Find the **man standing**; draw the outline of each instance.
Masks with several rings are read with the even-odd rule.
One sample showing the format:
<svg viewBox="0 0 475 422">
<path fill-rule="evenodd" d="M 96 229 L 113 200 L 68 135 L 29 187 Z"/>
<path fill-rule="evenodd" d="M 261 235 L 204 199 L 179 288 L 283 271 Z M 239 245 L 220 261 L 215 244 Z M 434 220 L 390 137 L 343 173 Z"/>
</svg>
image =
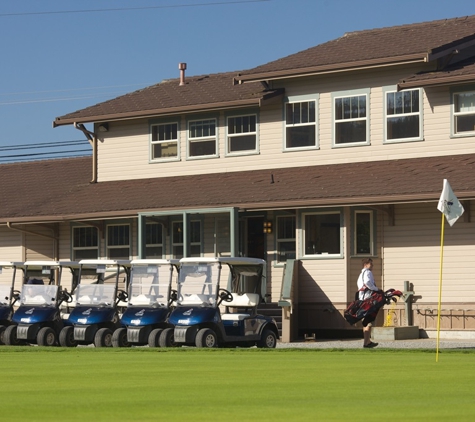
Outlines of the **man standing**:
<svg viewBox="0 0 475 422">
<path fill-rule="evenodd" d="M 371 297 L 374 292 L 379 292 L 380 290 L 376 285 L 372 271 L 373 265 L 373 260 L 370 258 L 365 258 L 361 261 L 363 267 L 357 281 L 358 291 L 360 300 L 365 300 Z M 364 348 L 375 348 L 378 344 L 371 341 L 370 336 L 372 323 L 376 318 L 378 311 L 375 311 L 365 316 L 362 322 L 363 326 Z"/>
</svg>

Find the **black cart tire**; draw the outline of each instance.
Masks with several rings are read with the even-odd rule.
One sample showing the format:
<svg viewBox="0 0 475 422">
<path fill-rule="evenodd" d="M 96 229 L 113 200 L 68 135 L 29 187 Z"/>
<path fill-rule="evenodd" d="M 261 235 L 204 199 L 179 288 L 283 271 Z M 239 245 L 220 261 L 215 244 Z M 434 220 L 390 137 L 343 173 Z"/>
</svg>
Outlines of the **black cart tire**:
<svg viewBox="0 0 475 422">
<path fill-rule="evenodd" d="M 7 327 L 6 327 L 3 338 L 5 345 L 9 345 L 14 346 L 25 344 L 24 341 L 20 340 L 17 339 L 17 326 L 15 325 L 11 325 Z"/>
<path fill-rule="evenodd" d="M 115 330 L 112 336 L 112 346 L 115 347 L 131 347 L 131 343 L 127 341 L 127 329 L 122 327 Z"/>
<path fill-rule="evenodd" d="M 150 333 L 148 339 L 148 343 L 149 347 L 160 347 L 159 341 L 161 333 L 163 332 L 163 329 L 159 329 L 153 329 Z"/>
<path fill-rule="evenodd" d="M 39 330 L 39 331 L 37 335 L 37 345 L 40 346 L 46 346 L 51 347 L 57 345 L 57 335 L 55 331 L 50 327 L 44 327 Z"/>
<path fill-rule="evenodd" d="M 260 339 L 257 343 L 257 347 L 262 348 L 275 348 L 277 343 L 277 337 L 275 333 L 270 329 L 264 329 Z"/>
<path fill-rule="evenodd" d="M 217 334 L 211 329 L 204 328 L 204 329 L 199 330 L 196 336 L 195 343 L 196 347 L 201 348 L 214 348 L 218 347 Z"/>
<path fill-rule="evenodd" d="M 4 345 L 5 344 L 4 341 L 4 333 L 6 329 L 6 326 L 2 325 L 0 325 L 0 345 Z"/>
<path fill-rule="evenodd" d="M 94 339 L 94 343 L 95 347 L 112 347 L 112 338 L 113 334 L 111 330 L 107 328 L 100 328 L 96 333 Z"/>
<path fill-rule="evenodd" d="M 59 339 L 59 343 L 61 347 L 75 347 L 79 344 L 78 343 L 74 338 L 74 327 L 72 326 L 65 326 L 60 332 Z"/>
<path fill-rule="evenodd" d="M 161 333 L 159 337 L 159 347 L 175 347 L 177 346 L 175 342 L 174 341 L 174 329 L 172 328 L 165 328 Z"/>
</svg>

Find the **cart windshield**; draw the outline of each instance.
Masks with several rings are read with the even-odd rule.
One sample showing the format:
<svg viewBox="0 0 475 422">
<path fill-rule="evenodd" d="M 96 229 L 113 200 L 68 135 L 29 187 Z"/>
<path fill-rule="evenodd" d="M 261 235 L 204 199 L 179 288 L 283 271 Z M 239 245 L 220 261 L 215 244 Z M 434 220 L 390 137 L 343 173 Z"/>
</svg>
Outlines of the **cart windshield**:
<svg viewBox="0 0 475 422">
<path fill-rule="evenodd" d="M 115 285 L 96 284 L 82 285 L 80 284 L 76 290 L 76 301 L 77 305 L 88 305 L 113 306 L 115 298 Z"/>
<path fill-rule="evenodd" d="M 25 284 L 22 288 L 20 303 L 23 305 L 40 305 L 50 307 L 56 306 L 56 299 L 58 290 L 58 286 L 52 285 Z"/>
<path fill-rule="evenodd" d="M 219 263 L 184 263 L 180 268 L 178 287 L 178 297 L 177 304 L 184 306 L 199 306 L 216 307 L 217 297 L 217 291 L 219 283 Z"/>
<path fill-rule="evenodd" d="M 139 265 L 133 266 L 131 273 L 131 282 L 129 292 L 129 305 L 160 307 L 166 307 L 168 304 L 170 288 L 173 275 L 173 268 L 169 265 L 157 265 L 151 264 L 149 265 Z"/>
<path fill-rule="evenodd" d="M 9 306 L 10 292 L 11 287 L 9 286 L 4 285 L 0 285 L 0 306 Z"/>
</svg>

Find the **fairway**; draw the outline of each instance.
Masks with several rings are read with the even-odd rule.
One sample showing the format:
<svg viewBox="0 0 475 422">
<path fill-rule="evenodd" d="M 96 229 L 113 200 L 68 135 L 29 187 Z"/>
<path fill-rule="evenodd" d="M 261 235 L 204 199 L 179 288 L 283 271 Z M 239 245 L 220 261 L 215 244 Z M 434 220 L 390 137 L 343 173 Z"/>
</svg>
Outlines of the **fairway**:
<svg viewBox="0 0 475 422">
<path fill-rule="evenodd" d="M 244 349 L 155 349 L 143 348 L 123 349 L 12 347 L 0 347 L 2 420 L 21 421 L 153 421 L 159 420 L 220 421 L 397 421 L 446 420 L 471 421 L 475 419 L 475 353 L 471 351 L 442 351 L 436 364 L 434 351 L 380 350 Z"/>
</svg>

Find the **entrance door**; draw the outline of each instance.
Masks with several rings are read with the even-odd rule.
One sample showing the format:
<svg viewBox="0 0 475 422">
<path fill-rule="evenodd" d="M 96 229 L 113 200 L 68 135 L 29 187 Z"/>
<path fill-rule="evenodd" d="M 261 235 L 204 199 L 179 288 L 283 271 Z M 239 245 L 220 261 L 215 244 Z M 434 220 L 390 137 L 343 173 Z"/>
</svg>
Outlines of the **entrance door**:
<svg viewBox="0 0 475 422">
<path fill-rule="evenodd" d="M 265 237 L 263 230 L 264 217 L 257 216 L 259 217 L 248 217 L 241 221 L 241 228 L 240 232 L 241 236 L 240 243 L 240 254 L 243 256 L 255 258 L 265 259 Z"/>
</svg>

